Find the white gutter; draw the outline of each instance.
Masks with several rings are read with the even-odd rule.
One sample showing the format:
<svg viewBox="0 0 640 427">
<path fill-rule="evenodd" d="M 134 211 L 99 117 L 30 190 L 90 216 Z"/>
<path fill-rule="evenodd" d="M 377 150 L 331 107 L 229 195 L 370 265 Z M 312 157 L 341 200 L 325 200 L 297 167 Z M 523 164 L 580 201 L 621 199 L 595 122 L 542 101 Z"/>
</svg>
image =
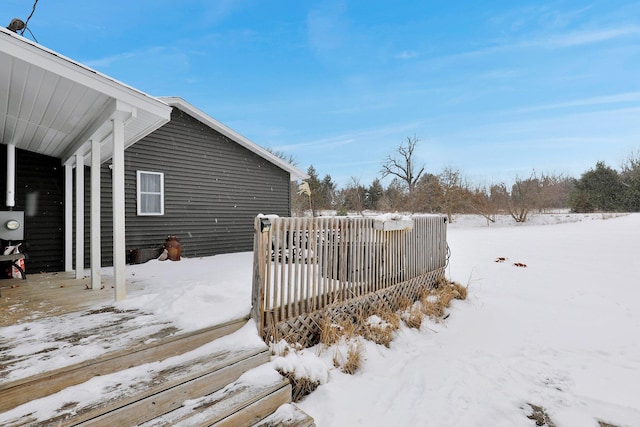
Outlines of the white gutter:
<svg viewBox="0 0 640 427">
<path fill-rule="evenodd" d="M 6 206 L 12 209 L 15 205 L 15 169 L 16 165 L 15 154 L 15 148 L 16 148 L 14 144 L 7 144 L 7 168 L 6 191 Z"/>
</svg>

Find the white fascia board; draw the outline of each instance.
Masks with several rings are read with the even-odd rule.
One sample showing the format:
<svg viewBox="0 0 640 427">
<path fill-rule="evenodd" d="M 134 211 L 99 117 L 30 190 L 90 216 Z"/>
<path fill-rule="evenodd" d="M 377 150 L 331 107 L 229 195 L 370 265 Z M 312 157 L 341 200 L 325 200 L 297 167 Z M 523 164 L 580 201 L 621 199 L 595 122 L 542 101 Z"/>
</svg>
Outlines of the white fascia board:
<svg viewBox="0 0 640 427">
<path fill-rule="evenodd" d="M 171 106 L 179 109 L 190 115 L 215 130 L 228 137 L 237 143 L 253 152 L 286 171 L 290 173 L 290 177 L 292 181 L 309 178 L 308 175 L 289 163 L 271 153 L 262 147 L 223 124 L 192 105 L 180 97 L 160 97 L 158 98 Z"/>
<path fill-rule="evenodd" d="M 88 149 L 89 141 L 94 138 L 101 140 L 111 133 L 110 122 L 110 117 L 114 114 L 116 106 L 116 102 L 112 100 L 103 110 L 90 127 L 86 129 L 84 133 L 80 135 L 76 142 L 68 147 L 62 155 L 62 163 L 65 164 L 70 160 L 75 168 L 75 162 L 74 157 L 76 153 L 80 152 L 80 154 L 88 154 Z"/>
<path fill-rule="evenodd" d="M 1 27 L 0 28 L 0 50 L 16 58 L 60 76 L 71 80 L 78 84 L 82 85 L 151 113 L 169 121 L 171 109 L 162 101 L 79 63 Z"/>
</svg>

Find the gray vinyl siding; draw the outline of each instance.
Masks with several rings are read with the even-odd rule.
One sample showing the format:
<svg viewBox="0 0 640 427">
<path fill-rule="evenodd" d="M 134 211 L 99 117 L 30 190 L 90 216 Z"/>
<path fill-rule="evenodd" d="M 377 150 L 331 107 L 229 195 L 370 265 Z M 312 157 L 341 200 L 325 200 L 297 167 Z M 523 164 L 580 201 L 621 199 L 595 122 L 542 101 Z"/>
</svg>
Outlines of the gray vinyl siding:
<svg viewBox="0 0 640 427">
<path fill-rule="evenodd" d="M 183 257 L 194 257 L 253 250 L 253 219 L 260 213 L 290 216 L 290 177 L 289 173 L 174 107 L 170 122 L 132 146 L 125 151 L 126 243 L 128 249 L 162 246 L 168 235 L 176 235 L 181 243 Z M 164 216 L 138 216 L 136 205 L 136 174 L 138 170 L 164 173 Z M 111 208 L 111 186 L 110 171 L 106 163 L 102 169 L 102 235 L 103 265 L 112 265 Z"/>
<path fill-rule="evenodd" d="M 64 266 L 64 233 L 63 226 L 64 174 L 60 159 L 23 150 L 16 148 L 16 190 L 14 211 L 25 211 L 25 241 L 29 258 L 25 262 L 27 274 L 32 273 L 62 271 Z M 0 175 L 0 186 L 3 190 L 3 200 L 1 210 L 9 210 L 5 207 L 4 198 L 4 189 L 6 189 L 6 174 L 4 166 Z M 2 144 L 0 151 L 0 164 L 6 165 L 6 147 Z M 27 207 L 27 197 L 34 203 Z"/>
</svg>

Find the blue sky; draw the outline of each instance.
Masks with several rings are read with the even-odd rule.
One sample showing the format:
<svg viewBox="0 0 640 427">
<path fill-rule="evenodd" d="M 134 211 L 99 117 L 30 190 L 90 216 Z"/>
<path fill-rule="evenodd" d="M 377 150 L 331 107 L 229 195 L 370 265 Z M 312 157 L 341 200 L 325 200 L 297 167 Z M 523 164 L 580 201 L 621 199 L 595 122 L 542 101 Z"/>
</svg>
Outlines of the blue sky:
<svg viewBox="0 0 640 427">
<path fill-rule="evenodd" d="M 376 1 L 282 1 L 246 0 L 192 1 L 138 0 L 122 1 L 40 0 L 28 26 L 37 40 L 43 45 L 154 96 L 179 96 L 258 144 L 291 154 L 303 171 L 312 164 L 321 176 L 328 174 L 341 186 L 355 178 L 367 186 L 379 173 L 383 159 L 410 135 L 420 139 L 415 159 L 435 175 L 447 167 L 458 168 L 469 181 L 480 184 L 511 181 L 517 176 L 527 176 L 533 171 L 578 176 L 601 160 L 617 169 L 629 154 L 640 151 L 640 2 L 608 0 L 586 1 Z M 16 16 L 25 20 L 32 10 L 33 0 L 1 0 L 0 11 L 3 26 Z"/>
</svg>

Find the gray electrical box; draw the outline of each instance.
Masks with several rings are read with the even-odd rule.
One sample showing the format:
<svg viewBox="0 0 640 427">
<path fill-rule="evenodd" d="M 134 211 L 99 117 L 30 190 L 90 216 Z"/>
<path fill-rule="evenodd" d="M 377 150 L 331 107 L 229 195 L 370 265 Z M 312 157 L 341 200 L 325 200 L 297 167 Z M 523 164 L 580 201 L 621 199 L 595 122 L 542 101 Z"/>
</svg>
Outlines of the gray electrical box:
<svg viewBox="0 0 640 427">
<path fill-rule="evenodd" d="M 19 241 L 24 240 L 24 211 L 0 211 L 0 239 L 12 241 Z"/>
</svg>

